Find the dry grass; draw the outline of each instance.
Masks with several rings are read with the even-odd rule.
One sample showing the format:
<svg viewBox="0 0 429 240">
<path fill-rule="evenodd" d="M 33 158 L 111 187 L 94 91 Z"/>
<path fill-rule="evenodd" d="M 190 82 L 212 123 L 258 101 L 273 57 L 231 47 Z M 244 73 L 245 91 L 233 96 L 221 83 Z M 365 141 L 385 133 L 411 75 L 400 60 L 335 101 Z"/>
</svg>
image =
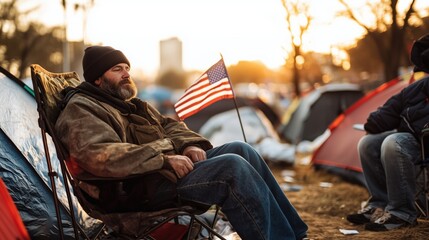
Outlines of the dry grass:
<svg viewBox="0 0 429 240">
<path fill-rule="evenodd" d="M 344 181 L 340 178 L 322 171 L 315 171 L 310 165 L 297 165 L 293 167 L 288 167 L 272 164 L 270 166 L 279 183 L 285 183 L 281 174 L 282 170 L 292 170 L 295 172 L 294 183 L 303 187 L 302 190 L 294 192 L 285 192 L 287 196 L 309 227 L 308 237 L 311 239 L 387 239 L 391 240 L 400 239 L 429 239 L 429 221 L 425 220 L 419 220 L 418 226 L 411 228 L 406 228 L 384 232 L 375 232 L 365 231 L 363 227 L 351 224 L 345 218 L 346 215 L 356 211 L 360 208 L 361 203 L 365 201 L 368 197 L 368 193 L 364 187 Z M 340 232 L 339 229 L 357 230 L 359 233 L 355 235 L 345 235 Z M 332 187 L 321 187 L 320 182 L 327 182 L 332 183 Z"/>
</svg>

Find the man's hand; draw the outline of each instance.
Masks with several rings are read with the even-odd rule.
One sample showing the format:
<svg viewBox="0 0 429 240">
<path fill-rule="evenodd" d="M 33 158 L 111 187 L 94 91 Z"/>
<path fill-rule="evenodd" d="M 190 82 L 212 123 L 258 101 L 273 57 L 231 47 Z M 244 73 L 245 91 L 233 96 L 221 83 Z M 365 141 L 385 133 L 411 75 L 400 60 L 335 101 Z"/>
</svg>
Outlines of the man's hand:
<svg viewBox="0 0 429 240">
<path fill-rule="evenodd" d="M 165 155 L 165 160 L 169 166 L 173 169 L 179 179 L 185 176 L 191 171 L 193 170 L 193 163 L 189 157 L 181 155 Z"/>
<path fill-rule="evenodd" d="M 206 160 L 206 152 L 202 149 L 198 147 L 194 146 L 187 146 L 183 152 L 183 155 L 188 157 L 193 161 L 191 162 L 196 162 L 204 160 Z"/>
</svg>

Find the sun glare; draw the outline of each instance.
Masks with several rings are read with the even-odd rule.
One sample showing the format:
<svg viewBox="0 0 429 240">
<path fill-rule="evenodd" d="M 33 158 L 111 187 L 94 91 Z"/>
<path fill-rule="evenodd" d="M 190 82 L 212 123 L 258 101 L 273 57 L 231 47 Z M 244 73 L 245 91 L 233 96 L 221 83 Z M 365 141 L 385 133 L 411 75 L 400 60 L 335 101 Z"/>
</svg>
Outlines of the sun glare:
<svg viewBox="0 0 429 240">
<path fill-rule="evenodd" d="M 290 39 L 287 32 L 284 10 L 280 0 L 174 0 L 141 1 L 127 0 L 120 1 L 112 0 L 94 0 L 91 6 L 91 1 L 79 0 L 69 0 L 67 16 L 68 36 L 69 40 L 77 40 L 85 39 L 86 44 L 98 44 L 109 45 L 122 50 L 130 59 L 134 68 L 140 69 L 147 74 L 155 74 L 159 66 L 159 41 L 176 36 L 183 44 L 183 65 L 186 70 L 205 70 L 220 58 L 221 53 L 227 65 L 234 64 L 242 60 L 261 62 L 270 68 L 277 68 L 283 65 L 291 48 Z M 338 3 L 332 0 L 326 1 L 308 0 L 315 16 L 314 25 L 304 38 L 303 46 L 305 51 L 329 52 L 333 45 L 337 46 L 351 44 L 358 36 L 362 34 L 362 30 L 347 21 L 334 21 L 334 14 L 338 7 Z M 63 24 L 65 20 L 60 0 L 55 4 L 49 0 L 39 0 L 41 14 L 36 15 L 43 21 L 52 24 Z"/>
</svg>

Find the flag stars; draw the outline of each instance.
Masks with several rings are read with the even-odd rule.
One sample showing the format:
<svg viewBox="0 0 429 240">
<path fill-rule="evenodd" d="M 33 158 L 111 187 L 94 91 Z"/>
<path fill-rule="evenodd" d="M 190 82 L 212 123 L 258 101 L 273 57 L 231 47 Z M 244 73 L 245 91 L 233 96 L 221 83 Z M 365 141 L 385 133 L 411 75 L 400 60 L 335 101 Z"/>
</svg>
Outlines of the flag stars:
<svg viewBox="0 0 429 240">
<path fill-rule="evenodd" d="M 222 60 L 220 61 L 219 61 L 215 64 L 207 71 L 207 75 L 210 83 L 212 84 L 220 80 L 228 77 L 227 74 L 225 66 Z"/>
</svg>

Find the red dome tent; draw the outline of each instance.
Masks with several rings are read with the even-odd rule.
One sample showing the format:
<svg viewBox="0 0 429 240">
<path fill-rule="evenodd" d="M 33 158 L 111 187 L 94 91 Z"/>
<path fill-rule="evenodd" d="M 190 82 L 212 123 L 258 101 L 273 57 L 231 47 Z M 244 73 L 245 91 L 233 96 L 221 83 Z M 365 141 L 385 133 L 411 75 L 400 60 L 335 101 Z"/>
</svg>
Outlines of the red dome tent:
<svg viewBox="0 0 429 240">
<path fill-rule="evenodd" d="M 413 80 L 413 78 L 408 81 L 402 81 L 398 78 L 390 81 L 380 86 L 367 94 L 347 109 L 344 113 L 340 115 L 332 122 L 327 131 L 331 132 L 325 141 L 314 153 L 312 157 L 312 162 L 315 167 L 325 169 L 333 173 L 341 176 L 348 180 L 365 185 L 365 181 L 362 172 L 361 164 L 358 156 L 357 147 L 358 140 L 365 134 L 365 131 L 355 129 L 353 125 L 365 123 L 368 116 L 371 112 L 376 110 L 379 106 L 383 105 L 388 98 L 399 92 Z"/>
<path fill-rule="evenodd" d="M 0 177 L 0 202 L 3 204 L 0 204 L 0 235 L 2 239 L 9 240 L 7 239 L 14 240 L 24 240 L 31 239 L 23 223 L 19 213 L 2 179 Z"/>
</svg>

